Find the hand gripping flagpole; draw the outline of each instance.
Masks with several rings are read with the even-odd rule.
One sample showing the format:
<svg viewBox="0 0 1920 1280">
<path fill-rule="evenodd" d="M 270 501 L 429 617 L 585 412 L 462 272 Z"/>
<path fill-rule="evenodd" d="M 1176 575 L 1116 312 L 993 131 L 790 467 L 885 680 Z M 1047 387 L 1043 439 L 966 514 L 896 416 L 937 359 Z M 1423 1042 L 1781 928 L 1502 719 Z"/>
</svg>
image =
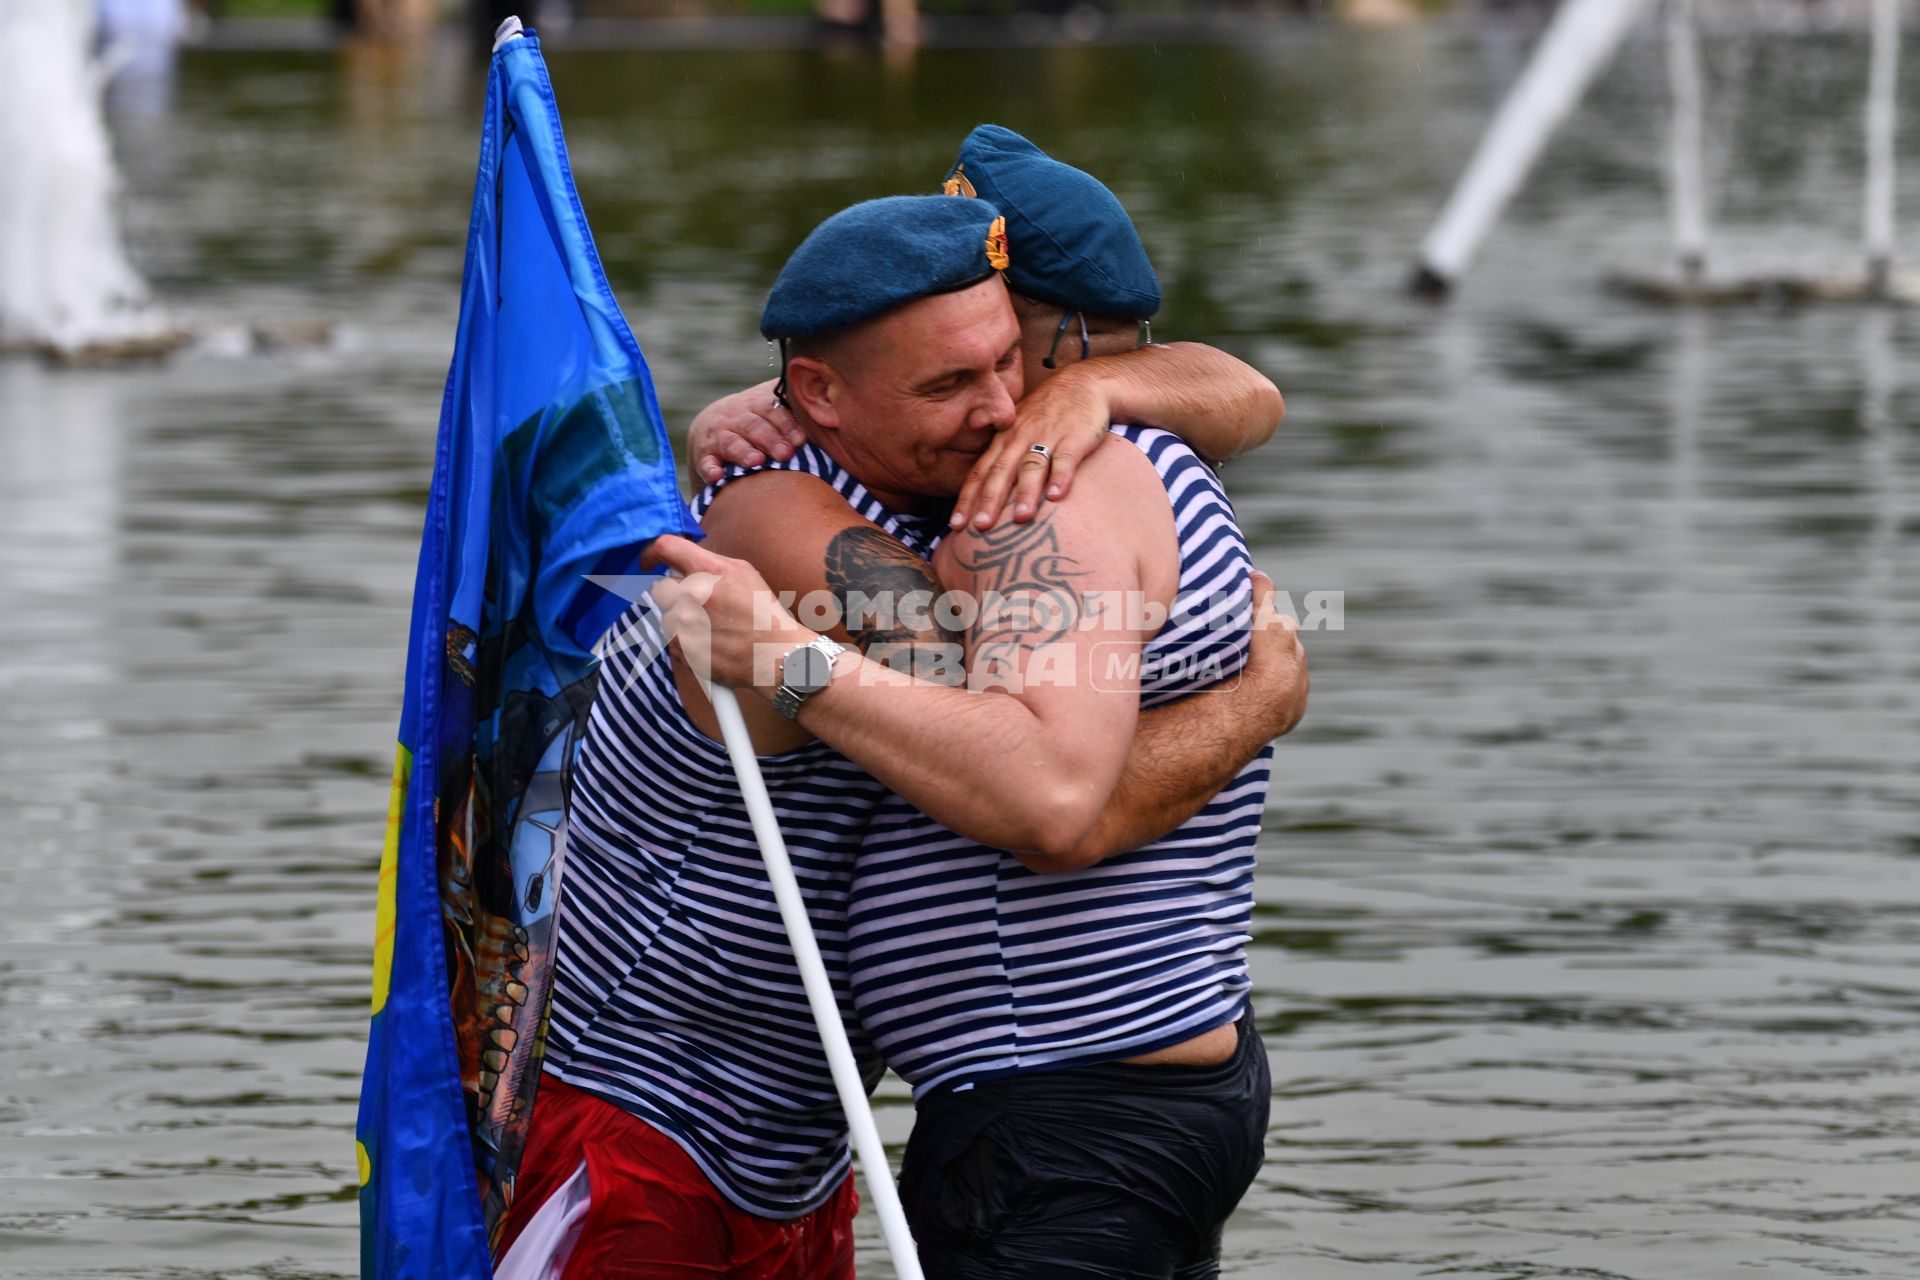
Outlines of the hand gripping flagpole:
<svg viewBox="0 0 1920 1280">
<path fill-rule="evenodd" d="M 787 851 L 734 690 L 701 679 L 713 706 L 766 867 L 845 1114 L 854 1147 L 899 1280 L 924 1280 L 891 1171 Z"/>
<path fill-rule="evenodd" d="M 731 688 L 717 687 L 701 675 L 701 682 L 715 711 L 790 942 L 868 1188 L 899 1280 L 925 1280 L 893 1177 L 812 928 L 735 693 Z M 509 17 L 496 29 L 493 51 L 526 34 L 518 17 Z"/>
</svg>

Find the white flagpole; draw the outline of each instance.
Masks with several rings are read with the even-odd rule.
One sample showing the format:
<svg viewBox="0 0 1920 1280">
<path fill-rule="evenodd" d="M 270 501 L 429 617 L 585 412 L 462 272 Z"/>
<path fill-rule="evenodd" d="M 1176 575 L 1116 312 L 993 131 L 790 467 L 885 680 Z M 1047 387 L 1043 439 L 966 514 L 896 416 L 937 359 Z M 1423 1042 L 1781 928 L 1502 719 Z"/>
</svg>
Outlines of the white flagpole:
<svg viewBox="0 0 1920 1280">
<path fill-rule="evenodd" d="M 769 876 L 848 1123 L 852 1141 L 899 1280 L 924 1280 L 888 1161 L 782 837 L 734 690 L 709 684 L 705 688 L 716 715 Z"/>
</svg>

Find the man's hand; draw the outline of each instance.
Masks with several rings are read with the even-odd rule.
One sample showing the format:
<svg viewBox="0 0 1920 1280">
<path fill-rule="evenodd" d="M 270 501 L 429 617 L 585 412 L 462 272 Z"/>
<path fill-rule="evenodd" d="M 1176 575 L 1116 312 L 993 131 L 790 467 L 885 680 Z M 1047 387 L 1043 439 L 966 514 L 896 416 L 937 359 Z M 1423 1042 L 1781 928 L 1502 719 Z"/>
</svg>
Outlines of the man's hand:
<svg viewBox="0 0 1920 1280">
<path fill-rule="evenodd" d="M 689 428 L 687 448 L 691 483 L 697 488 L 718 481 L 728 465 L 758 466 L 770 458 L 784 460 L 792 456 L 795 448 L 805 442 L 805 435 L 791 413 L 774 399 L 775 380 L 770 380 L 716 401 L 699 414 Z"/>
<path fill-rule="evenodd" d="M 1241 676 L 1242 690 L 1250 695 L 1245 701 L 1268 717 L 1267 739 L 1285 735 L 1303 719 L 1309 692 L 1307 656 L 1301 643 L 1297 621 L 1273 608 L 1274 584 L 1267 575 L 1255 569 L 1252 576 L 1255 597 L 1248 660 Z"/>
<path fill-rule="evenodd" d="M 681 576 L 664 578 L 651 589 L 652 600 L 662 611 L 664 628 L 700 676 L 730 687 L 764 686 L 769 689 L 778 684 L 777 659 L 788 651 L 815 638 L 817 634 L 800 625 L 783 606 L 751 563 L 716 555 L 681 537 L 666 535 L 655 539 L 642 562 L 648 567 L 666 566 Z"/>
<path fill-rule="evenodd" d="M 1284 401 L 1271 381 L 1234 357 L 1197 343 L 1174 343 L 1103 356 L 1066 367 L 1038 385 L 1020 402 L 1014 427 L 1000 434 L 976 463 L 956 502 L 950 528 L 991 529 L 1011 498 L 1014 522 L 1032 520 L 1042 502 L 1066 498 L 1080 463 L 1105 440 L 1110 423 L 1160 427 L 1180 437 L 1204 459 L 1216 463 L 1266 442 L 1285 415 Z M 1030 450 L 1035 443 L 1052 449 L 1052 462 Z"/>
<path fill-rule="evenodd" d="M 1067 495 L 1080 461 L 1107 439 L 1112 410 L 1100 379 L 1080 372 L 1089 366 L 1075 365 L 1054 374 L 1020 401 L 1012 427 L 997 434 L 972 469 L 956 501 L 949 528 L 959 529 L 970 521 L 979 530 L 989 529 L 996 523 L 1011 498 L 1013 521 L 1024 524 L 1035 516 L 1042 500 L 1059 501 Z M 1030 447 L 1044 443 L 1052 452 L 1051 462 Z"/>
</svg>

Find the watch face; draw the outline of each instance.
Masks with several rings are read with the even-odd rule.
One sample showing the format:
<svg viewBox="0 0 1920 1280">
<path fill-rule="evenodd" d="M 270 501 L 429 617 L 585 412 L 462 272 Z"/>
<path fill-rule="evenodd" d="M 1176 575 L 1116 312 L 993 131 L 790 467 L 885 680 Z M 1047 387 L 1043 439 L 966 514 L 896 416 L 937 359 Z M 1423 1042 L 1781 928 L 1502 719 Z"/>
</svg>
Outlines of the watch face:
<svg viewBox="0 0 1920 1280">
<path fill-rule="evenodd" d="M 782 663 L 782 682 L 798 693 L 809 694 L 817 692 L 830 682 L 832 661 L 816 647 L 808 646 L 789 654 Z"/>
</svg>

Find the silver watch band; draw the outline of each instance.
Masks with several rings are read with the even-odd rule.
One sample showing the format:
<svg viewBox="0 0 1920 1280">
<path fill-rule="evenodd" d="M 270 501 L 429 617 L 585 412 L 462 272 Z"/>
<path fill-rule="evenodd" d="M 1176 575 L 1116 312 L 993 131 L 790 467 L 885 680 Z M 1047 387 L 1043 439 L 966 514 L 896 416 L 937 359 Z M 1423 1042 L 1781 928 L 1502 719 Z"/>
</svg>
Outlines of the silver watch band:
<svg viewBox="0 0 1920 1280">
<path fill-rule="evenodd" d="M 783 684 L 776 689 L 772 701 L 773 708 L 787 719 L 795 720 L 806 699 L 791 687 Z"/>
</svg>

